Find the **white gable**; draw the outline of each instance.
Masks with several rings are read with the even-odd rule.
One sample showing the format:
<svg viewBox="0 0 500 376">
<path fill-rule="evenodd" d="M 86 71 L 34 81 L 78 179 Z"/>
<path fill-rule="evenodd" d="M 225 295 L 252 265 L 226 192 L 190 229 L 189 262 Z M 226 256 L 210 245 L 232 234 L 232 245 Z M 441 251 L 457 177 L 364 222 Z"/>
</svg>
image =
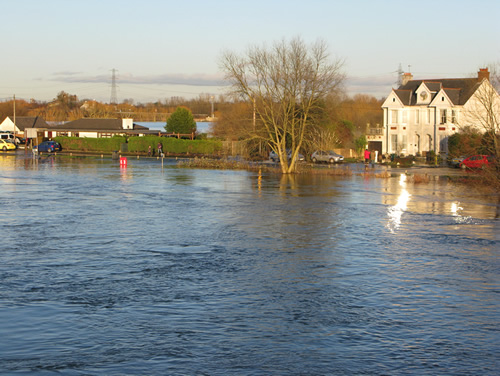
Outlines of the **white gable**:
<svg viewBox="0 0 500 376">
<path fill-rule="evenodd" d="M 11 117 L 6 117 L 2 123 L 0 125 L 0 130 L 3 131 L 9 131 L 13 132 L 14 130 L 17 134 L 20 130 L 14 124 L 14 122 L 9 118 Z"/>
<path fill-rule="evenodd" d="M 404 108 L 404 105 L 396 94 L 394 90 L 392 90 L 392 91 L 384 102 L 381 107 L 384 108 Z"/>
<path fill-rule="evenodd" d="M 431 91 L 424 82 L 422 82 L 415 92 L 417 96 L 417 105 L 421 105 L 428 104 L 431 102 L 433 93 Z"/>
<path fill-rule="evenodd" d="M 442 88 L 436 95 L 431 104 L 429 105 L 439 108 L 444 107 L 448 108 L 454 106 L 453 102 L 450 99 L 446 93 Z"/>
</svg>

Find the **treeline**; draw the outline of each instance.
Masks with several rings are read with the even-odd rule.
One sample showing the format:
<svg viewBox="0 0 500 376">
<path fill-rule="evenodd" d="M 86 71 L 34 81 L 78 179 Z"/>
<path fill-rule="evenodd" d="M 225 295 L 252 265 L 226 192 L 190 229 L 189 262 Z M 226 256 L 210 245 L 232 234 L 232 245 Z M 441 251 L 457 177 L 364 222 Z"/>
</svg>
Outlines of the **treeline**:
<svg viewBox="0 0 500 376">
<path fill-rule="evenodd" d="M 167 118 L 179 107 L 187 107 L 191 112 L 197 121 L 213 115 L 219 120 L 213 128 L 216 137 L 228 140 L 245 140 L 247 136 L 246 128 L 253 127 L 253 112 L 251 106 L 247 103 L 233 101 L 223 95 L 215 97 L 208 94 L 200 94 L 197 98 L 188 99 L 181 97 L 173 97 L 152 103 L 137 104 L 131 99 L 127 99 L 118 104 L 109 104 L 87 99 L 81 100 L 75 95 L 61 91 L 51 102 L 45 102 L 33 100 L 29 101 L 17 99 L 15 106 L 16 116 L 39 116 L 48 121 L 70 121 L 82 118 L 132 118 L 136 121 L 155 122 L 166 122 Z M 382 126 L 383 114 L 381 108 L 383 100 L 367 95 L 360 94 L 352 97 L 345 96 L 332 99 L 329 103 L 325 103 L 327 110 L 318 122 L 334 132 L 327 132 L 322 135 L 324 139 L 326 134 L 335 134 L 336 143 L 346 147 L 353 147 L 356 139 L 365 134 L 367 127 L 378 127 Z M 8 116 L 13 116 L 13 100 L 0 102 L 0 122 Z M 325 144 L 333 140 L 323 140 Z"/>
<path fill-rule="evenodd" d="M 202 119 L 212 115 L 211 111 L 215 103 L 215 98 L 208 94 L 200 94 L 197 98 L 187 99 L 180 97 L 174 97 L 152 103 L 140 104 L 135 104 L 132 99 L 125 100 L 121 103 L 115 104 L 102 103 L 94 100 L 86 99 L 80 99 L 75 95 L 61 91 L 52 101 L 47 102 L 32 100 L 28 101 L 21 99 L 16 99 L 15 108 L 16 116 L 39 116 L 48 121 L 70 121 L 82 118 L 132 118 L 137 121 L 163 122 L 180 106 L 190 109 L 196 119 Z M 0 121 L 9 116 L 13 116 L 14 108 L 13 100 L 0 102 Z M 218 98 L 219 103 L 222 98 Z"/>
</svg>

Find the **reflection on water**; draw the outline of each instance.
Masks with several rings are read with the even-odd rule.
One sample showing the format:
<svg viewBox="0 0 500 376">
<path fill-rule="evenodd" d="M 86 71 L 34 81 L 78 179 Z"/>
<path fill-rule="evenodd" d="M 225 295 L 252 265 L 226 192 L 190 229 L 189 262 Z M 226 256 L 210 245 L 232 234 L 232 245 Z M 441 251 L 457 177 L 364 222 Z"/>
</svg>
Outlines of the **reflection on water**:
<svg viewBox="0 0 500 376">
<path fill-rule="evenodd" d="M 409 200 L 411 195 L 409 193 L 406 188 L 406 174 L 401 174 L 399 182 L 401 189 L 396 205 L 388 208 L 388 213 L 389 219 L 387 227 L 392 233 L 400 227 L 401 223 L 401 217 L 405 210 L 406 211 Z"/>
<path fill-rule="evenodd" d="M 0 261 L 0 374 L 162 374 L 349 375 L 357 374 L 474 375 L 494 374 L 498 370 L 497 349 L 500 316 L 498 198 L 472 197 L 440 178 L 419 185 L 406 181 L 406 174 L 388 179 L 315 175 L 279 176 L 259 172 L 179 169 L 172 160 L 143 159 L 130 159 L 126 168 L 109 159 L 54 157 L 37 160 L 0 156 L 0 230 L 3 235 Z"/>
</svg>

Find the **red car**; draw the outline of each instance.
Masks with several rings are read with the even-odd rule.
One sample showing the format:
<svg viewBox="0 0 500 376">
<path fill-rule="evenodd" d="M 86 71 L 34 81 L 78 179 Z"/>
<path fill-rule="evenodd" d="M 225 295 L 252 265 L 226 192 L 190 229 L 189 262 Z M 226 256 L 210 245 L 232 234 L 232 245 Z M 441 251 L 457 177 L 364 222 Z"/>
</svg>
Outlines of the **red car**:
<svg viewBox="0 0 500 376">
<path fill-rule="evenodd" d="M 494 162 L 493 160 L 494 158 L 493 156 L 483 155 L 474 155 L 465 159 L 460 163 L 460 167 L 463 168 L 477 169 L 486 167 Z"/>
</svg>

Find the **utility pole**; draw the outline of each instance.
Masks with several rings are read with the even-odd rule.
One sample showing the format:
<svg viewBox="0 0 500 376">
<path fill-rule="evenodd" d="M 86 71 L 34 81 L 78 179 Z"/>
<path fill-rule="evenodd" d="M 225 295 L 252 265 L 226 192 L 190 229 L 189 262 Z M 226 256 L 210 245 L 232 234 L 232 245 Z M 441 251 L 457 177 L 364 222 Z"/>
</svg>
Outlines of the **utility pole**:
<svg viewBox="0 0 500 376">
<path fill-rule="evenodd" d="M 13 96 L 13 121 L 14 125 L 13 127 L 14 133 L 13 131 L 14 139 L 14 143 L 15 145 L 16 131 L 15 133 L 16 125 L 16 112 L 15 103 L 16 105 L 15 93 Z"/>
<path fill-rule="evenodd" d="M 211 104 L 211 117 L 213 121 L 214 118 L 214 97 L 213 94 L 210 98 Z"/>
<path fill-rule="evenodd" d="M 117 92 L 116 87 L 117 89 L 116 80 L 116 73 L 115 75 L 116 69 L 113 68 L 112 71 L 112 76 L 111 91 L 110 104 L 117 104 Z"/>
</svg>

